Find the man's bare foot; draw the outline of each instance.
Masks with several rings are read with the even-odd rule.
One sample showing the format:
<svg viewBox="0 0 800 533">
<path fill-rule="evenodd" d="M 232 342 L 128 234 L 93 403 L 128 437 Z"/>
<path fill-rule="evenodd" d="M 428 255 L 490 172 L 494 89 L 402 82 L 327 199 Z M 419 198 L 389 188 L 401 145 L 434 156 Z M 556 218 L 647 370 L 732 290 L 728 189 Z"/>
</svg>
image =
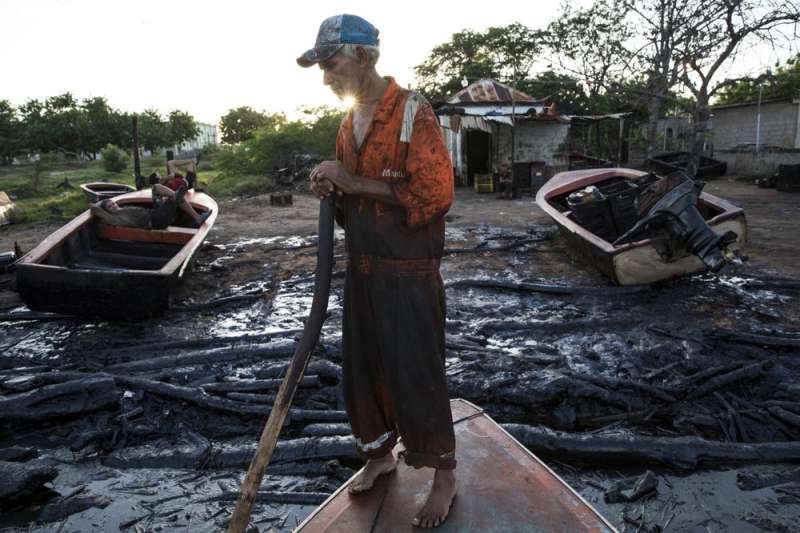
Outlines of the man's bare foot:
<svg viewBox="0 0 800 533">
<path fill-rule="evenodd" d="M 393 472 L 396 468 L 396 458 L 390 450 L 387 454 L 380 458 L 368 460 L 362 472 L 349 486 L 348 491 L 351 494 L 357 494 L 365 492 L 371 489 L 379 476 Z"/>
<path fill-rule="evenodd" d="M 434 528 L 444 523 L 447 518 L 454 498 L 456 493 L 456 481 L 453 469 L 449 470 L 437 470 L 434 479 L 432 487 L 426 502 L 417 514 L 412 521 L 412 525 L 424 528 Z"/>
</svg>

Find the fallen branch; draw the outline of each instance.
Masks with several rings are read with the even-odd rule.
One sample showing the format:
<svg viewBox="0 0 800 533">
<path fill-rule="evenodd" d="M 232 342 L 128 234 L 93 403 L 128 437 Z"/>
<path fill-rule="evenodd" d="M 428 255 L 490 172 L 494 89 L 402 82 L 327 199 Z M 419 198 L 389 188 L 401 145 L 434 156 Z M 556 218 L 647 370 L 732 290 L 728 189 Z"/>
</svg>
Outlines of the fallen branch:
<svg viewBox="0 0 800 533">
<path fill-rule="evenodd" d="M 207 468 L 228 468 L 248 466 L 256 449 L 256 443 L 238 444 L 214 443 L 210 450 L 204 450 L 201 445 L 190 443 L 178 444 L 166 441 L 156 441 L 144 445 L 115 450 L 100 460 L 104 465 L 114 468 L 126 469 L 157 468 L 197 468 L 203 465 Z M 329 437 L 310 437 L 279 441 L 276 446 L 271 464 L 288 463 L 336 459 L 355 460 L 359 458 L 356 448 L 355 439 L 351 436 L 333 436 Z"/>
<path fill-rule="evenodd" d="M 642 293 L 652 291 L 651 287 L 647 285 L 616 287 L 564 286 L 524 282 L 511 282 L 499 280 L 477 279 L 465 279 L 446 284 L 446 287 L 468 287 L 507 290 L 522 292 L 533 292 L 556 295 L 580 295 L 603 296 L 617 296 Z"/>
<path fill-rule="evenodd" d="M 0 397 L 0 419 L 27 420 L 40 420 L 57 417 L 74 415 L 93 411 L 116 405 L 121 392 L 116 388 L 114 379 L 109 376 L 97 375 L 94 376 L 42 387 L 23 393 Z"/>
<path fill-rule="evenodd" d="M 765 347 L 800 348 L 800 338 L 783 336 L 773 334 L 767 335 L 763 335 L 751 333 L 744 333 L 716 328 L 718 329 L 709 330 L 704 333 L 711 338 L 729 342 L 750 344 Z"/>
<path fill-rule="evenodd" d="M 800 416 L 787 410 L 781 407 L 775 406 L 769 408 L 769 412 L 777 418 L 783 422 L 790 425 L 795 427 L 800 428 Z"/>
<path fill-rule="evenodd" d="M 772 462 L 800 462 L 800 442 L 741 443 L 715 442 L 696 437 L 680 437 L 668 438 L 643 436 L 603 435 L 579 435 L 555 431 L 547 428 L 512 424 L 502 426 L 533 452 L 600 463 L 612 462 L 628 464 L 660 464 L 683 469 L 691 469 L 701 465 L 711 465 L 727 463 L 741 463 L 748 464 Z"/>
<path fill-rule="evenodd" d="M 523 239 L 504 245 L 495 247 L 489 247 L 483 246 L 486 242 L 480 244 L 472 248 L 447 248 L 443 251 L 445 255 L 471 253 L 494 252 L 507 251 L 530 244 L 538 243 L 552 240 L 552 236 Z"/>
<path fill-rule="evenodd" d="M 280 386 L 283 380 L 281 379 L 262 379 L 258 380 L 233 380 L 207 384 L 201 387 L 208 392 L 219 392 L 223 393 L 232 392 L 243 392 L 266 391 L 277 390 Z M 309 387 L 320 387 L 319 375 L 306 375 L 300 382 L 300 386 Z"/>
<path fill-rule="evenodd" d="M 286 492 L 258 491 L 256 500 L 260 503 L 273 503 L 303 505 L 318 505 L 324 502 L 330 495 L 326 493 L 308 492 Z M 226 491 L 216 495 L 198 501 L 204 503 L 222 501 L 235 501 L 239 496 L 239 491 Z"/>
<path fill-rule="evenodd" d="M 732 371 L 709 379 L 688 393 L 687 399 L 691 400 L 699 398 L 711 393 L 721 388 L 743 380 L 749 380 L 754 379 L 762 375 L 764 368 L 764 363 L 754 363 Z"/>
<path fill-rule="evenodd" d="M 15 312 L 13 313 L 4 313 L 0 314 L 0 322 L 29 321 L 45 321 L 68 320 L 75 320 L 76 317 L 51 313 L 27 312 Z"/>
<path fill-rule="evenodd" d="M 338 436 L 341 435 L 351 435 L 351 430 L 350 425 L 346 423 L 319 423 L 315 424 L 311 424 L 303 428 L 301 435 L 307 437 Z"/>
<path fill-rule="evenodd" d="M 251 414 L 264 415 L 269 414 L 272 406 L 255 405 L 234 401 L 211 395 L 200 389 L 169 384 L 136 377 L 122 376 L 113 376 L 116 383 L 122 387 L 141 390 L 172 399 L 180 400 L 203 408 L 221 411 L 239 415 Z"/>
<path fill-rule="evenodd" d="M 260 299 L 266 294 L 272 291 L 260 291 L 258 292 L 250 293 L 217 298 L 205 302 L 193 303 L 177 304 L 171 307 L 176 311 L 189 312 L 194 312 L 207 310 L 232 303 L 247 302 L 254 301 Z"/>
<path fill-rule="evenodd" d="M 186 354 L 170 355 L 118 364 L 108 367 L 108 371 L 113 373 L 128 372 L 143 372 L 194 365 L 219 363 L 219 362 L 258 357 L 262 359 L 277 358 L 289 358 L 293 352 L 294 343 L 283 343 L 276 346 L 268 345 L 262 345 L 257 347 L 239 348 L 225 348 L 199 351 Z"/>
</svg>

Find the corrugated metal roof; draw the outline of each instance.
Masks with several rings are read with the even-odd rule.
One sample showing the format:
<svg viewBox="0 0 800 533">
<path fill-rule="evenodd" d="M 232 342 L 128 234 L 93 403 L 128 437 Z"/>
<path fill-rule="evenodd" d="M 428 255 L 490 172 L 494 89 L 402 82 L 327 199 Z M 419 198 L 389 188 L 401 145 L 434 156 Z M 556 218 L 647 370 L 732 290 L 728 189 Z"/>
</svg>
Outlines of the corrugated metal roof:
<svg viewBox="0 0 800 533">
<path fill-rule="evenodd" d="M 518 90 L 514 90 L 510 87 L 495 80 L 491 79 L 481 79 L 474 82 L 462 90 L 453 95 L 446 100 L 449 104 L 471 103 L 512 102 L 512 90 L 514 95 L 513 100 L 517 102 L 537 102 L 538 100 Z"/>
</svg>

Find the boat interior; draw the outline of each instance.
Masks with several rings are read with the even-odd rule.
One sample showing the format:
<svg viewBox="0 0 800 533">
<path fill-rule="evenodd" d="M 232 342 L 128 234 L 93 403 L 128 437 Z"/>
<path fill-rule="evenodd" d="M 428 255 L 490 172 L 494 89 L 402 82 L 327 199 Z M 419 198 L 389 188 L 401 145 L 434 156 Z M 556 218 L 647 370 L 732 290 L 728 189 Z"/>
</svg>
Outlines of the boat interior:
<svg viewBox="0 0 800 533">
<path fill-rule="evenodd" d="M 194 228 L 188 216 L 181 213 L 174 225 L 162 230 L 151 230 L 107 225 L 92 217 L 84 224 L 69 234 L 53 247 L 37 262 L 46 265 L 85 270 L 142 270 L 157 271 L 162 269 L 194 236 L 199 230 Z M 126 205 L 136 205 L 126 201 Z M 147 203 L 140 206 L 147 207 Z"/>
<path fill-rule="evenodd" d="M 573 189 L 563 193 L 548 198 L 548 203 L 557 208 L 561 214 L 573 221 L 578 222 L 567 201 L 567 197 L 578 189 Z M 705 220 L 709 220 L 725 211 L 721 208 L 704 201 L 701 197 L 697 205 L 698 209 Z M 602 189 L 624 182 L 632 180 L 626 177 L 620 176 L 612 176 L 593 183 L 597 188 Z"/>
<path fill-rule="evenodd" d="M 130 192 L 134 190 L 132 187 L 123 184 L 109 183 L 93 183 L 88 185 L 85 187 L 94 192 L 110 193 L 115 192 L 123 193 Z"/>
</svg>

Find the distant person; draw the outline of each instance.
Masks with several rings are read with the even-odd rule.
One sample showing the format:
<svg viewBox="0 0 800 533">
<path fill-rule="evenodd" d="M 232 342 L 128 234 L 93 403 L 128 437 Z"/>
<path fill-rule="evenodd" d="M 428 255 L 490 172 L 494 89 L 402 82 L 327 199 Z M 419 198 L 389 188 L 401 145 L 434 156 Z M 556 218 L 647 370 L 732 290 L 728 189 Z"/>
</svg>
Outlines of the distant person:
<svg viewBox="0 0 800 533">
<path fill-rule="evenodd" d="M 513 178 L 509 170 L 508 164 L 504 162 L 499 164 L 499 168 L 495 175 L 500 191 L 504 192 L 500 198 L 511 199 L 516 197 L 516 191 L 514 191 L 513 182 Z"/>
<path fill-rule="evenodd" d="M 174 222 L 177 217 L 179 209 L 188 215 L 199 228 L 212 214 L 212 210 L 205 211 L 201 214 L 196 212 L 189 202 L 185 199 L 186 189 L 182 188 L 176 192 L 166 186 L 159 184 L 155 184 L 152 189 L 153 199 L 153 209 L 134 206 L 120 206 L 112 199 L 107 199 L 92 205 L 90 209 L 94 215 L 107 224 L 115 226 L 133 227 L 143 229 L 165 229 Z"/>
</svg>

